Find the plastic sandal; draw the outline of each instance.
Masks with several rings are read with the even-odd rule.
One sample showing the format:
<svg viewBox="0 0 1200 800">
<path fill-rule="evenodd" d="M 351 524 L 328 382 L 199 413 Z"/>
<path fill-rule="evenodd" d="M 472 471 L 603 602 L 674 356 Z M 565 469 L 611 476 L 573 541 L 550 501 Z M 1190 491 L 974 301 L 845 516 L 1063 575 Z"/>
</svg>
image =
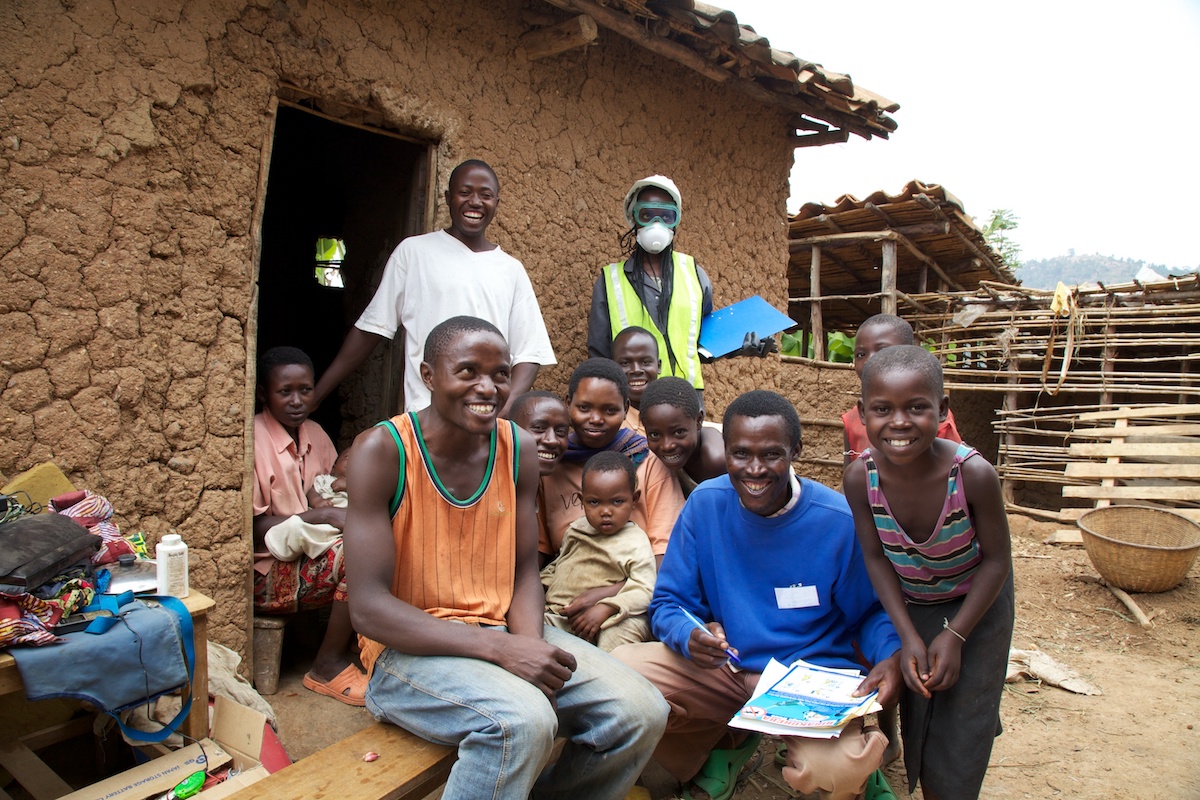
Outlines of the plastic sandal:
<svg viewBox="0 0 1200 800">
<path fill-rule="evenodd" d="M 739 748 L 728 750 L 712 750 L 703 766 L 680 796 L 684 800 L 701 800 L 693 795 L 693 789 L 700 789 L 712 800 L 729 800 L 735 792 L 738 778 L 744 766 L 757 751 L 761 738 L 760 733 L 751 733 Z"/>
<path fill-rule="evenodd" d="M 350 664 L 334 678 L 326 682 L 319 681 L 310 671 L 303 677 L 303 685 L 310 690 L 333 698 L 348 705 L 359 707 L 365 706 L 365 694 L 367 683 L 367 676 L 359 670 L 354 664 Z"/>
<path fill-rule="evenodd" d="M 865 793 L 865 800 L 897 800 L 897 796 L 894 793 L 881 770 L 877 770 L 869 777 Z"/>
</svg>

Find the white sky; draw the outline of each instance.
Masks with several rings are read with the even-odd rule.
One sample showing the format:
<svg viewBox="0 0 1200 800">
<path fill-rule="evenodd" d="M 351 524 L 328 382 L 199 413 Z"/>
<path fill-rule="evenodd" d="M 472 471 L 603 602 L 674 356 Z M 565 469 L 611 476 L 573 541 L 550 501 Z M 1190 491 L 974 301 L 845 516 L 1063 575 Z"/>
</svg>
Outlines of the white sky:
<svg viewBox="0 0 1200 800">
<path fill-rule="evenodd" d="M 896 194 L 911 179 L 944 185 L 982 225 L 992 209 L 1011 208 L 1020 220 L 1014 237 L 1024 260 L 1076 253 L 1139 259 L 1175 268 L 1200 266 L 1200 63 L 1200 0 L 1092 0 L 1015 0 L 1011 2 L 858 0 L 714 0 L 780 48 L 853 77 L 855 82 L 902 105 L 894 115 L 900 127 L 889 139 L 864 140 L 852 134 L 849 143 L 797 149 L 789 211 L 808 201 L 831 203 L 846 192 L 860 198 L 878 190 Z"/>
</svg>

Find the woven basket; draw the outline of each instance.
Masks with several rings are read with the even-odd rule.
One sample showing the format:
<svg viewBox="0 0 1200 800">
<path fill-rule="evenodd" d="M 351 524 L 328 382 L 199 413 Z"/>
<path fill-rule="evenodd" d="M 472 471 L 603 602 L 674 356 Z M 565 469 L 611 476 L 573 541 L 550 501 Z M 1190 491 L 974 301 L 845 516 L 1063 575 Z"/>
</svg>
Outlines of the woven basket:
<svg viewBox="0 0 1200 800">
<path fill-rule="evenodd" d="M 1180 514 L 1163 509 L 1144 506 L 1107 506 L 1083 513 L 1077 522 L 1087 554 L 1100 575 L 1111 585 L 1131 592 L 1162 592 L 1173 588 L 1183 580 L 1200 551 L 1200 526 Z"/>
</svg>

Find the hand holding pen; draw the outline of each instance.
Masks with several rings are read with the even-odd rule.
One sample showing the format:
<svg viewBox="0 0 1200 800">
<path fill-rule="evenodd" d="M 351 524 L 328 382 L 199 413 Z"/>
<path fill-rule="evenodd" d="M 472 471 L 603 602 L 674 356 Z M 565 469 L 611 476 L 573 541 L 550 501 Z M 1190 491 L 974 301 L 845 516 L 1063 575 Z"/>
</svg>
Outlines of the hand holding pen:
<svg viewBox="0 0 1200 800">
<path fill-rule="evenodd" d="M 689 639 L 689 651 L 693 662 L 702 667 L 711 669 L 722 666 L 729 661 L 740 664 L 736 649 L 732 648 L 725 638 L 723 627 L 717 622 L 706 624 L 682 606 L 677 606 L 693 626 L 694 630 Z"/>
</svg>

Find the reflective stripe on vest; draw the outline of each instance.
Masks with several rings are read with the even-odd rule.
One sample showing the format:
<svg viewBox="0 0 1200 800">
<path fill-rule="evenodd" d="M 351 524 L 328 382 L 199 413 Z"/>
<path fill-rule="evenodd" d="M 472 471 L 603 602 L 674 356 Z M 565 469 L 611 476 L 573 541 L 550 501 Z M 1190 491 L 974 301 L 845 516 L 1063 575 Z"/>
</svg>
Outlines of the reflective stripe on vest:
<svg viewBox="0 0 1200 800">
<path fill-rule="evenodd" d="M 703 293 L 693 257 L 673 251 L 672 295 L 668 315 L 668 335 L 673 343 L 678 362 L 672 369 L 664 337 L 624 272 L 625 261 L 609 265 L 604 269 L 606 296 L 608 303 L 612 338 L 632 324 L 649 330 L 656 338 L 662 364 L 660 375 L 671 375 L 683 378 L 699 390 L 704 387 L 697 347 L 702 308 Z"/>
</svg>

